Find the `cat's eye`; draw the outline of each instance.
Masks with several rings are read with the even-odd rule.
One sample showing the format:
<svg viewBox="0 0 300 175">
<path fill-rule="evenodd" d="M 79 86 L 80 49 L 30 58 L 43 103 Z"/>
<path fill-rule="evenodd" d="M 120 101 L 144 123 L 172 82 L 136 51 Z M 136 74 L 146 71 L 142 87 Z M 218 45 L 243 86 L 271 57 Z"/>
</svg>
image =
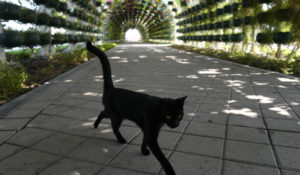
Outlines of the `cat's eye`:
<svg viewBox="0 0 300 175">
<path fill-rule="evenodd" d="M 173 117 L 170 116 L 166 116 L 166 119 L 169 120 Z"/>
<path fill-rule="evenodd" d="M 180 115 L 179 114 L 178 119 L 180 119 L 184 116 Z"/>
</svg>

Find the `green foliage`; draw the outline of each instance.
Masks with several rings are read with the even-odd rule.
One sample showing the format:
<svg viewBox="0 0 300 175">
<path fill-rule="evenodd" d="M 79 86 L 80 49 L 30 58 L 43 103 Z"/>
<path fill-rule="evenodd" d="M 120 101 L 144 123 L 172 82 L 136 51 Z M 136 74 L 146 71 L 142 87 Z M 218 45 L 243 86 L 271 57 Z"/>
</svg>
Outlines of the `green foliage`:
<svg viewBox="0 0 300 175">
<path fill-rule="evenodd" d="M 18 93 L 22 90 L 22 86 L 25 81 L 26 81 L 27 77 L 28 76 L 23 67 L 19 67 L 17 68 L 9 65 L 0 61 L 0 99 L 7 99 L 9 96 L 14 95 Z"/>
<path fill-rule="evenodd" d="M 33 58 L 33 54 L 31 49 L 21 49 L 23 50 L 19 50 L 6 52 L 7 59 L 10 60 L 20 62 L 22 62 L 22 60 L 29 59 Z M 38 50 L 34 50 L 35 53 Z"/>
<path fill-rule="evenodd" d="M 234 62 L 251 66 L 269 70 L 278 72 L 286 74 L 290 74 L 298 76 L 300 76 L 300 62 L 298 61 L 283 60 L 271 58 L 257 56 L 250 54 L 239 52 L 232 52 L 232 53 L 219 50 L 205 49 L 196 48 L 196 47 L 177 45 L 173 45 L 172 47 L 179 49 L 181 49 L 194 52 L 201 54 L 210 56 L 225 60 L 228 60 Z"/>
<path fill-rule="evenodd" d="M 36 59 L 33 59 L 33 63 L 23 65 L 26 67 L 19 67 L 17 68 L 0 62 L 0 106 L 3 102 L 5 103 L 9 98 L 14 97 L 19 94 L 25 91 L 24 87 L 31 88 L 46 81 L 79 64 L 95 56 L 84 48 L 79 48 L 72 52 L 63 52 L 59 53 L 53 56 L 53 59 L 44 61 L 40 61 Z M 24 50 L 13 51 L 7 52 L 6 55 L 11 60 L 23 62 L 21 61 L 25 59 L 30 59 L 34 57 L 32 53 L 36 53 L 39 49 L 34 49 L 33 51 L 29 49 L 22 49 Z M 104 51 L 106 51 L 116 46 L 116 43 L 103 43 L 102 45 L 96 46 Z M 64 49 L 68 46 L 63 46 L 56 48 L 59 51 Z"/>
</svg>

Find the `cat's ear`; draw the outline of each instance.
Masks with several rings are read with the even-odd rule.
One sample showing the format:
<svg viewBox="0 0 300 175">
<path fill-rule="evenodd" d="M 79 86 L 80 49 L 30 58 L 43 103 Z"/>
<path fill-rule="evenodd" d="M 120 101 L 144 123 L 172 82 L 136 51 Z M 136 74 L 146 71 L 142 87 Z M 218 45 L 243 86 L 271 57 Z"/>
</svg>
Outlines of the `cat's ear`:
<svg viewBox="0 0 300 175">
<path fill-rule="evenodd" d="M 187 97 L 188 96 L 185 96 L 177 99 L 178 104 L 183 105 L 185 100 Z"/>
</svg>

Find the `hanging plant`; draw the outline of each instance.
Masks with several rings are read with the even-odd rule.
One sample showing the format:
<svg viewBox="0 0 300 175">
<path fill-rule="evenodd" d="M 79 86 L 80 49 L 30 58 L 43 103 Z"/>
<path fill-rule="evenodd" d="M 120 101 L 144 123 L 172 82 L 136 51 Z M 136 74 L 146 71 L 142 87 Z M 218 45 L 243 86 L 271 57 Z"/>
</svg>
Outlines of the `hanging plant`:
<svg viewBox="0 0 300 175">
<path fill-rule="evenodd" d="M 256 7 L 257 4 L 257 0 L 243 0 L 242 3 L 242 7 L 245 8 L 252 8 Z"/>
<path fill-rule="evenodd" d="M 34 31 L 27 31 L 23 33 L 23 37 L 24 41 L 23 44 L 26 46 L 31 46 L 38 45 L 40 42 L 40 37 L 38 32 Z"/>
<path fill-rule="evenodd" d="M 44 13 L 41 13 L 37 15 L 37 24 L 40 25 L 49 25 L 50 17 L 48 14 Z"/>
<path fill-rule="evenodd" d="M 229 35 L 222 35 L 222 41 L 225 42 L 230 42 L 231 36 Z"/>
<path fill-rule="evenodd" d="M 272 38 L 272 34 L 270 33 L 259 33 L 258 35 L 257 33 L 256 40 L 256 41 L 262 44 L 269 44 L 273 42 Z"/>
<path fill-rule="evenodd" d="M 38 34 L 40 35 L 40 45 L 45 45 L 50 44 L 51 40 L 51 34 L 49 33 L 42 33 Z"/>
<path fill-rule="evenodd" d="M 219 29 L 221 29 L 223 27 L 223 23 L 221 22 L 217 22 L 216 24 L 216 28 Z"/>
<path fill-rule="evenodd" d="M 4 38 L 5 40 L 4 35 L 3 33 L 2 33 L 0 33 L 0 45 L 1 47 L 4 43 Z"/>
<path fill-rule="evenodd" d="M 75 43 L 79 42 L 79 38 L 78 35 L 68 35 L 69 39 L 69 40 L 71 43 Z"/>
<path fill-rule="evenodd" d="M 293 34 L 290 32 L 277 32 L 279 33 L 274 33 L 273 35 L 273 39 L 275 43 L 282 44 L 287 44 L 293 41 Z"/>
<path fill-rule="evenodd" d="M 47 4 L 46 4 L 48 7 L 57 8 L 59 4 L 59 1 L 57 0 L 47 0 Z"/>
<path fill-rule="evenodd" d="M 214 41 L 214 36 L 212 35 L 208 35 L 208 41 Z"/>
<path fill-rule="evenodd" d="M 214 0 L 206 0 L 206 5 L 209 6 L 213 5 L 214 4 Z"/>
<path fill-rule="evenodd" d="M 228 5 L 224 6 L 224 13 L 232 13 L 233 11 L 232 5 Z"/>
<path fill-rule="evenodd" d="M 288 8 L 284 9 L 280 9 L 275 12 L 276 19 L 279 21 L 292 21 L 295 17 L 297 14 L 297 10 L 292 8 Z"/>
<path fill-rule="evenodd" d="M 9 48 L 13 47 L 20 46 L 23 44 L 23 38 L 21 34 L 19 33 L 21 32 L 16 31 L 12 31 L 8 30 L 10 31 L 4 31 L 3 35 L 2 33 L 4 39 L 3 46 Z"/>
<path fill-rule="evenodd" d="M 224 21 L 222 23 L 222 28 L 226 29 L 224 28 L 230 28 L 231 26 L 230 21 L 228 20 Z"/>
<path fill-rule="evenodd" d="M 168 1 L 168 5 L 173 5 L 173 1 Z"/>
<path fill-rule="evenodd" d="M 9 3 L 4 2 L 0 2 L 0 18 L 6 20 L 18 20 L 20 18 L 21 14 L 21 10 L 20 6 Z"/>
<path fill-rule="evenodd" d="M 61 23 L 61 18 L 59 17 L 51 17 L 50 20 L 50 26 L 59 27 L 60 27 Z"/>
<path fill-rule="evenodd" d="M 273 1 L 271 0 L 258 0 L 258 3 L 271 3 Z"/>
<path fill-rule="evenodd" d="M 242 26 L 243 22 L 242 19 L 234 19 L 233 22 L 233 26 L 238 27 Z"/>
<path fill-rule="evenodd" d="M 47 2 L 44 0 L 33 0 L 35 4 L 36 3 L 38 5 L 45 4 Z"/>
<path fill-rule="evenodd" d="M 224 9 L 222 7 L 221 9 L 217 9 L 216 12 L 215 10 L 216 16 L 220 16 L 224 14 Z"/>
<path fill-rule="evenodd" d="M 68 21 L 66 19 L 62 18 L 60 18 L 60 26 L 57 27 L 69 28 L 68 27 Z"/>
<path fill-rule="evenodd" d="M 253 19 L 251 16 L 248 16 L 244 17 L 244 21 L 243 19 L 244 25 L 251 25 L 253 22 L 252 23 Z"/>
<path fill-rule="evenodd" d="M 102 5 L 102 2 L 99 0 L 94 0 L 95 5 L 99 7 L 100 6 Z"/>
<path fill-rule="evenodd" d="M 21 11 L 21 15 L 19 19 L 20 22 L 27 23 L 35 23 L 36 19 L 37 19 L 37 15 L 36 15 L 35 11 L 31 10 L 32 9 L 22 8 Z"/>
<path fill-rule="evenodd" d="M 52 43 L 55 44 L 59 44 L 64 43 L 64 35 L 62 34 L 55 34 L 53 37 Z"/>
<path fill-rule="evenodd" d="M 221 35 L 214 35 L 214 41 L 218 41 L 216 42 L 222 41 L 222 39 Z"/>
<path fill-rule="evenodd" d="M 210 23 L 208 27 L 209 30 L 215 29 L 216 27 L 215 23 Z"/>
<path fill-rule="evenodd" d="M 275 18 L 274 17 L 274 13 L 272 12 L 265 12 L 258 14 L 257 18 L 259 23 L 262 24 L 270 24 L 270 25 L 274 23 Z"/>
<path fill-rule="evenodd" d="M 57 9 L 62 12 L 66 12 L 68 10 L 68 6 L 67 3 L 63 2 L 58 2 L 58 6 Z"/>
<path fill-rule="evenodd" d="M 242 42 L 244 39 L 244 35 L 240 33 L 241 34 L 232 34 L 231 37 L 231 41 L 234 42 Z"/>
</svg>

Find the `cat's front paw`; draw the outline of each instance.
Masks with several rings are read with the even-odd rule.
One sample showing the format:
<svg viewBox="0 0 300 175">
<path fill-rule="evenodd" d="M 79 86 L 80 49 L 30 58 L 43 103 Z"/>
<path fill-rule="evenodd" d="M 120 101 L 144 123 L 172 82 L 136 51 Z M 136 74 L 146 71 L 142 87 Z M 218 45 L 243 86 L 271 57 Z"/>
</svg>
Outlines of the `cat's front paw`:
<svg viewBox="0 0 300 175">
<path fill-rule="evenodd" d="M 146 148 L 142 148 L 141 150 L 143 155 L 149 155 L 150 153 L 150 151 Z"/>
<path fill-rule="evenodd" d="M 124 144 L 128 142 L 123 138 L 119 138 L 118 141 L 120 144 Z"/>
</svg>

